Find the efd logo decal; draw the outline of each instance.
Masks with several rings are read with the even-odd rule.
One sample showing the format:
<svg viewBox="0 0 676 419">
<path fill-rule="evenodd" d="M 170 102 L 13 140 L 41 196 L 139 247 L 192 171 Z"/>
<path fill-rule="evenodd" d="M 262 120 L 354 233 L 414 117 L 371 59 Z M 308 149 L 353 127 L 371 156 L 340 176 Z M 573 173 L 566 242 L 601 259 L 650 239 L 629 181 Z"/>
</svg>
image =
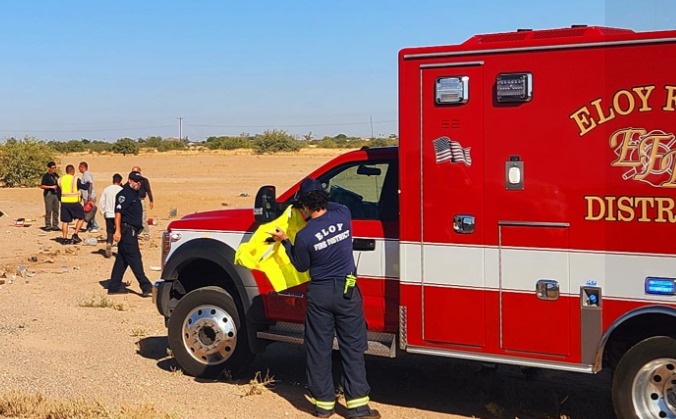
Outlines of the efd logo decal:
<svg viewBox="0 0 676 419">
<path fill-rule="evenodd" d="M 672 188 L 676 187 L 676 172 L 674 168 L 676 164 L 676 139 L 673 133 L 668 133 L 658 130 L 648 131 L 644 129 L 625 128 L 617 131 L 610 136 L 610 147 L 614 149 L 617 159 L 610 164 L 615 167 L 625 167 L 629 169 L 621 175 L 623 179 L 641 181 L 656 187 Z"/>
</svg>

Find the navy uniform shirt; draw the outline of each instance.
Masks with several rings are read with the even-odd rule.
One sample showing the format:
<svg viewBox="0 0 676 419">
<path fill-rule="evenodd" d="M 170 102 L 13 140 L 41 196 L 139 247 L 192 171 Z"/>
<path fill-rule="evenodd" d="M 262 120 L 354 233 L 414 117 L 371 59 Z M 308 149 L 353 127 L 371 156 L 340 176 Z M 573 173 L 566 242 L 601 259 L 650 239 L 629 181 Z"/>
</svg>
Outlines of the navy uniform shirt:
<svg viewBox="0 0 676 419">
<path fill-rule="evenodd" d="M 293 246 L 288 239 L 282 242 L 294 267 L 300 272 L 309 270 L 310 276 L 313 281 L 325 279 L 344 278 L 349 274 L 355 274 L 353 254 L 351 224 L 351 215 L 348 207 L 329 201 L 326 213 L 319 217 L 310 219 L 307 223 L 297 234 Z"/>
<path fill-rule="evenodd" d="M 147 195 L 150 202 L 153 202 L 153 196 L 148 178 L 143 177 L 142 181 L 141 182 L 141 186 L 138 191 L 140 199 L 145 199 Z"/>
<path fill-rule="evenodd" d="M 125 223 L 137 228 L 142 228 L 142 204 L 137 191 L 135 190 L 127 183 L 123 187 L 121 191 L 117 193 L 115 200 L 116 204 L 115 209 L 115 213 L 121 213 L 122 218 L 121 220 L 123 224 Z"/>
</svg>

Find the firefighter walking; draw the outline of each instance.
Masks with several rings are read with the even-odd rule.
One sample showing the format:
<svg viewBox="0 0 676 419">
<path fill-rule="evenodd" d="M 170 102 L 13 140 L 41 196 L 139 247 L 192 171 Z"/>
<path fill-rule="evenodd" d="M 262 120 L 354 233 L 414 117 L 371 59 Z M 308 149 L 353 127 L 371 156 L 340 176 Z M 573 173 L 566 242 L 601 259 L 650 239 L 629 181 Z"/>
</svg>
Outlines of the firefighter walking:
<svg viewBox="0 0 676 419">
<path fill-rule="evenodd" d="M 307 312 L 305 326 L 305 340 L 307 348 L 307 378 L 316 417 L 329 417 L 334 413 L 336 395 L 332 375 L 331 355 L 333 338 L 337 335 L 343 371 L 342 378 L 349 418 L 380 418 L 378 411 L 369 408 L 369 397 L 370 389 L 366 377 L 364 354 L 367 348 L 366 327 L 363 311 L 361 293 L 356 285 L 355 266 L 352 251 L 351 216 L 349 210 L 343 205 L 328 202 L 328 195 L 318 180 L 307 178 L 301 183 L 298 200 L 306 214 L 310 217 L 305 227 L 299 230 L 293 245 L 283 230 L 279 229 L 269 234 L 276 240 L 281 241 L 294 267 L 300 272 L 309 271 L 311 279 L 307 295 Z"/>
</svg>

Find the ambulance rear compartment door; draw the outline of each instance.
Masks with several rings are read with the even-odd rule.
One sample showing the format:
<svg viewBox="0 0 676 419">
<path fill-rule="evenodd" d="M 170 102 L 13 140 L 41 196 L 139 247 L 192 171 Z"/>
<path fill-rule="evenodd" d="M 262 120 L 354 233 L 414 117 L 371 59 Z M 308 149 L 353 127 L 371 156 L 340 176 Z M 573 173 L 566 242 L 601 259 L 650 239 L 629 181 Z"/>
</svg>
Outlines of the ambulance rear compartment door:
<svg viewBox="0 0 676 419">
<path fill-rule="evenodd" d="M 486 346 L 484 251 L 483 142 L 484 85 L 482 61 L 457 63 L 421 65 L 421 130 L 420 145 L 422 152 L 422 246 L 421 255 L 422 277 L 423 339 L 431 343 L 458 345 L 477 348 Z"/>
<path fill-rule="evenodd" d="M 541 354 L 565 357 L 570 356 L 571 342 L 571 327 L 570 314 L 572 309 L 576 309 L 579 303 L 579 297 L 571 295 L 569 280 L 569 229 L 567 223 L 527 222 L 504 221 L 499 223 L 500 299 L 500 336 L 501 348 L 506 352 L 515 355 Z"/>
</svg>

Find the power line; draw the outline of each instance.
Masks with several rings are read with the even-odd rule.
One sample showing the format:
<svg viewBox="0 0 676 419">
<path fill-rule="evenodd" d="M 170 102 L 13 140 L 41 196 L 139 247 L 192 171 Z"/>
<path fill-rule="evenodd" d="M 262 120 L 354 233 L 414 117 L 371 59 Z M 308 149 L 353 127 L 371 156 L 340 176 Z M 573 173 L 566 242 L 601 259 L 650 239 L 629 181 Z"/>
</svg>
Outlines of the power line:
<svg viewBox="0 0 676 419">
<path fill-rule="evenodd" d="M 197 127 L 229 128 L 282 128 L 305 127 L 314 127 L 337 126 L 369 125 L 397 122 L 397 120 L 384 120 L 382 121 L 351 122 L 339 123 L 313 124 L 285 124 L 263 125 L 222 125 L 200 124 L 185 124 L 186 126 Z"/>
<path fill-rule="evenodd" d="M 75 130 L 44 130 L 22 129 L 0 129 L 0 132 L 21 132 L 44 133 L 66 133 L 89 132 L 99 132 L 118 131 L 139 130 L 152 129 L 169 128 L 174 126 L 172 125 L 164 125 L 162 126 L 152 126 L 140 127 L 118 128 L 101 129 Z"/>
<path fill-rule="evenodd" d="M 348 126 L 363 126 L 370 125 L 373 133 L 373 125 L 397 122 L 397 120 L 389 120 L 373 121 L 371 116 L 369 121 L 357 122 L 329 123 L 290 124 L 274 124 L 232 125 L 210 124 L 183 124 L 183 117 L 178 117 L 179 123 L 179 137 L 182 138 L 183 126 L 209 128 L 282 128 L 325 127 Z M 157 125 L 155 126 L 147 126 L 119 128 L 120 127 L 112 128 L 80 129 L 64 130 L 60 129 L 54 130 L 14 129 L 0 129 L 1 132 L 55 133 L 83 133 L 114 132 L 171 128 L 173 125 Z"/>
</svg>

